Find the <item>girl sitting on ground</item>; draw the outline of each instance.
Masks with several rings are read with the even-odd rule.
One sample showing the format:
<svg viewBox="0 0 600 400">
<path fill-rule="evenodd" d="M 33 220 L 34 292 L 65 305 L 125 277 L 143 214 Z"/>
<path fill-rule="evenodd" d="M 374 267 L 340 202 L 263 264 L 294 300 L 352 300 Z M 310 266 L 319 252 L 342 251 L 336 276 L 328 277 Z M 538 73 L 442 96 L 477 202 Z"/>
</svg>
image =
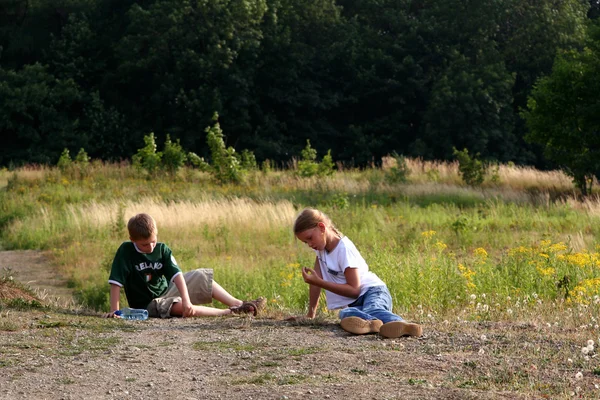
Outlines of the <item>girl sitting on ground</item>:
<svg viewBox="0 0 600 400">
<path fill-rule="evenodd" d="M 304 267 L 302 273 L 304 281 L 309 284 L 309 306 L 307 318 L 315 318 L 321 290 L 325 290 L 328 310 L 339 309 L 340 325 L 346 331 L 355 334 L 379 333 L 384 338 L 397 338 L 403 336 L 422 336 L 422 326 L 407 322 L 392 312 L 392 298 L 387 286 L 377 275 L 372 272 L 352 241 L 338 231 L 327 216 L 318 209 L 306 208 L 297 216 L 293 228 L 295 236 L 314 250 L 316 254 L 314 268 Z"/>
</svg>

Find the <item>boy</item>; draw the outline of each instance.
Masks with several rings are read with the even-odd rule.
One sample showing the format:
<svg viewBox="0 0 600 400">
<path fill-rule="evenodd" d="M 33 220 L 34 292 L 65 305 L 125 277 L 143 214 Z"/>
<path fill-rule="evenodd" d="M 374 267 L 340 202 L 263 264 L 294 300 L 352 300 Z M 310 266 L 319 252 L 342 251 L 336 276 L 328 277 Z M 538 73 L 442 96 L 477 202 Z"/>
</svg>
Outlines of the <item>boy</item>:
<svg viewBox="0 0 600 400">
<path fill-rule="evenodd" d="M 130 242 L 123 242 L 115 254 L 109 279 L 110 289 L 110 313 L 105 317 L 115 317 L 115 313 L 119 308 L 120 291 L 123 286 L 130 307 L 147 309 L 150 317 L 168 318 L 174 316 L 188 317 L 215 316 L 244 313 L 251 313 L 255 316 L 264 306 L 266 300 L 262 297 L 252 301 L 243 301 L 234 297 L 213 280 L 213 269 L 199 269 L 183 274 L 167 245 L 156 241 L 158 232 L 155 220 L 148 214 L 142 213 L 134 216 L 130 219 L 127 226 L 129 234 Z M 195 305 L 211 303 L 213 298 L 230 307 L 225 309 Z"/>
</svg>

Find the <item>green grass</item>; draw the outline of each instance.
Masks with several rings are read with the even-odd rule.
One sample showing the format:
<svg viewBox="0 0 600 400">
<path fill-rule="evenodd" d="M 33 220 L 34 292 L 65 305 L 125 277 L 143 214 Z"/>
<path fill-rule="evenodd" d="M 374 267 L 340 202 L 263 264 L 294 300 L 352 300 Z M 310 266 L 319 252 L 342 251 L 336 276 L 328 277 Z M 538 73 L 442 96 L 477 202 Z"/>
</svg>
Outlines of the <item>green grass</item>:
<svg viewBox="0 0 600 400">
<path fill-rule="evenodd" d="M 300 179 L 290 172 L 253 173 L 240 185 L 216 185 L 203 173 L 186 169 L 175 179 L 146 180 L 129 167 L 95 164 L 87 177 L 63 175 L 54 168 L 27 174 L 3 172 L 7 184 L 0 191 L 0 240 L 6 249 L 46 249 L 83 305 L 100 310 L 108 310 L 108 276 L 114 252 L 127 237 L 126 220 L 136 212 L 147 211 L 158 221 L 159 239 L 170 246 L 183 270 L 205 267 L 215 269 L 215 280 L 239 298 L 268 297 L 271 311 L 304 313 L 308 298 L 308 288 L 301 278 L 300 267 L 314 264 L 314 253 L 291 235 L 291 225 L 298 210 L 308 205 L 327 212 L 339 229 L 354 241 L 374 272 L 389 285 L 398 314 L 419 321 L 450 316 L 480 321 L 518 319 L 525 309 L 586 306 L 597 313 L 600 288 L 597 246 L 600 235 L 599 214 L 573 202 L 542 202 L 528 195 L 532 188 L 518 192 L 516 183 L 473 189 L 455 184 L 455 177 L 439 183 L 388 184 L 381 170 L 345 171 L 323 179 Z M 323 300 L 320 311 L 328 315 Z"/>
</svg>

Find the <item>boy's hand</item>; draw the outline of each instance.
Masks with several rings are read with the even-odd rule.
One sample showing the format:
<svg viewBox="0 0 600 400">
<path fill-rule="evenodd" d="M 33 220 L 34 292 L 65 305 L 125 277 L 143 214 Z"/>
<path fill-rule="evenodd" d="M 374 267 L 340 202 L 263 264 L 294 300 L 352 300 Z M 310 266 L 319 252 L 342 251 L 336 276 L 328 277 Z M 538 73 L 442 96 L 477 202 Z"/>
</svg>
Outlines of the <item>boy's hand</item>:
<svg viewBox="0 0 600 400">
<path fill-rule="evenodd" d="M 182 301 L 182 309 L 183 307 L 182 313 L 182 317 L 184 317 L 184 318 L 193 316 L 193 306 L 189 300 L 187 301 L 183 300 L 185 301 Z"/>
<path fill-rule="evenodd" d="M 101 316 L 104 318 L 120 318 L 119 316 L 115 315 L 115 312 L 108 312 L 110 313 L 106 313 Z"/>
</svg>

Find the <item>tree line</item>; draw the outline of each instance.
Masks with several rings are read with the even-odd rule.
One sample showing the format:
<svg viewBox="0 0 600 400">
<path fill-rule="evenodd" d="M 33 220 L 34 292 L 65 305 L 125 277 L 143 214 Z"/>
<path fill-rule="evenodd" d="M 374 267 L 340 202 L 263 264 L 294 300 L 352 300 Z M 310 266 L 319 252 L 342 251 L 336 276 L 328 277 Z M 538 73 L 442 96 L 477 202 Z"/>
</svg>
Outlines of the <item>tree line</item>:
<svg viewBox="0 0 600 400">
<path fill-rule="evenodd" d="M 547 138 L 540 137 L 527 103 L 540 78 L 550 76 L 556 55 L 579 54 L 587 48 L 598 11 L 596 1 L 576 0 L 163 0 L 3 0 L 0 7 L 0 166 L 56 162 L 66 147 L 74 154 L 83 147 L 91 158 L 109 160 L 131 159 L 151 131 L 159 143 L 169 140 L 202 157 L 211 157 L 205 132 L 216 112 L 228 146 L 253 152 L 257 160 L 283 162 L 300 153 L 309 141 L 318 152 L 355 166 L 362 166 L 393 152 L 415 158 L 453 160 L 455 149 L 465 149 L 488 160 L 547 167 L 562 161 L 546 150 Z"/>
</svg>

